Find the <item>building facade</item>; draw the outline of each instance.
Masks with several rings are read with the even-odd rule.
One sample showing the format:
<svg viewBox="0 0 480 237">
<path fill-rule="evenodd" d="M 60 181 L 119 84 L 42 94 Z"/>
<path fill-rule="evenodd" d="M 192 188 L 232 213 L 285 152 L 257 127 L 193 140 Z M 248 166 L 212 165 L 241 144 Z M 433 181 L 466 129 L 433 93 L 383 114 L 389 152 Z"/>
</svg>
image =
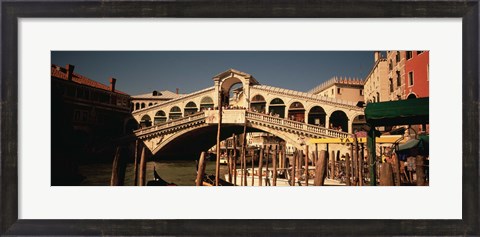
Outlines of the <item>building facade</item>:
<svg viewBox="0 0 480 237">
<path fill-rule="evenodd" d="M 366 103 L 380 102 L 384 101 L 388 101 L 390 97 L 389 85 L 389 81 L 387 79 L 388 72 L 388 68 L 387 59 L 380 54 L 382 53 L 378 52 L 374 52 L 374 65 L 372 69 L 368 75 L 365 79 L 364 88 L 364 99 Z"/>
<path fill-rule="evenodd" d="M 356 78 L 350 78 L 334 77 L 319 85 L 313 89 L 307 92 L 308 93 L 314 94 L 330 98 L 334 98 L 349 101 L 357 102 L 364 101 L 364 80 Z"/>
<path fill-rule="evenodd" d="M 406 51 L 387 51 L 388 71 L 389 94 L 389 100 L 393 101 L 396 100 L 400 100 L 405 99 L 405 75 Z"/>
<path fill-rule="evenodd" d="M 420 98 L 429 96 L 429 51 L 406 51 L 405 74 L 406 76 L 404 81 L 405 85 L 404 94 L 406 99 L 411 98 Z"/>
<path fill-rule="evenodd" d="M 68 185 L 79 181 L 75 175 L 78 163 L 99 158 L 112 159 L 113 140 L 137 128 L 137 123 L 130 115 L 130 96 L 116 89 L 116 79 L 109 78 L 110 85 L 105 85 L 74 72 L 74 65 L 68 65 L 64 68 L 56 65 L 51 65 L 51 89 L 52 161 L 52 185 Z"/>
</svg>

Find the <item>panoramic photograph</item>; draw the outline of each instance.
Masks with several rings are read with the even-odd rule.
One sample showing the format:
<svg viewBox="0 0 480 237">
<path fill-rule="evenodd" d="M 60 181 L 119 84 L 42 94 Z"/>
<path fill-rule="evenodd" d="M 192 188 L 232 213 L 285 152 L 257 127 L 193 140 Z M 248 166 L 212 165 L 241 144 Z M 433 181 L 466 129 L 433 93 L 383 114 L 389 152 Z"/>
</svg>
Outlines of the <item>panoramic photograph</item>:
<svg viewBox="0 0 480 237">
<path fill-rule="evenodd" d="M 429 50 L 381 50 L 377 51 L 51 51 L 51 186 L 254 186 L 258 187 L 291 186 L 429 186 Z"/>
</svg>

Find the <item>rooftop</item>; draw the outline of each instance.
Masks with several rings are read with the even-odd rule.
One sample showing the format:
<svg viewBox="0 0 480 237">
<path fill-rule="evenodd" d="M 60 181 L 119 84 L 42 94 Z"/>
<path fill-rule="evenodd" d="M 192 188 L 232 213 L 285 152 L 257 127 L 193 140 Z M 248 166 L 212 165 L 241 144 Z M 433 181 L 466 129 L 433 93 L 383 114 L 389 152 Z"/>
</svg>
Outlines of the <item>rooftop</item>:
<svg viewBox="0 0 480 237">
<path fill-rule="evenodd" d="M 72 73 L 72 81 L 78 84 L 85 85 L 91 87 L 108 91 L 111 91 L 110 86 L 101 83 L 93 80 L 82 75 L 76 73 Z M 51 77 L 53 77 L 67 81 L 68 80 L 67 76 L 66 69 L 57 65 L 53 64 L 51 66 Z M 115 89 L 115 93 L 127 95 L 129 95 L 126 93 Z"/>
</svg>

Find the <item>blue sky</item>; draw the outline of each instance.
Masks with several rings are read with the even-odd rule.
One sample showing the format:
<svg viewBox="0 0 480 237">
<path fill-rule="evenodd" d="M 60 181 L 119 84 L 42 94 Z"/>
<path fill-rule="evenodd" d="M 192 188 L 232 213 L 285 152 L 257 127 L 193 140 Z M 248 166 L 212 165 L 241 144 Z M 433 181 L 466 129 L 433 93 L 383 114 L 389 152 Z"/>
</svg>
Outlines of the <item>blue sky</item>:
<svg viewBox="0 0 480 237">
<path fill-rule="evenodd" d="M 143 94 L 156 90 L 169 90 L 174 92 L 179 87 L 180 93 L 188 93 L 213 86 L 213 76 L 230 68 L 236 69 L 251 74 L 262 84 L 302 91 L 306 91 L 327 80 L 334 76 L 365 78 L 370 71 L 374 63 L 372 51 L 51 51 L 51 63 L 62 66 L 69 64 L 75 65 L 75 72 L 107 85 L 109 76 L 117 79 L 116 88 L 131 95 Z"/>
</svg>

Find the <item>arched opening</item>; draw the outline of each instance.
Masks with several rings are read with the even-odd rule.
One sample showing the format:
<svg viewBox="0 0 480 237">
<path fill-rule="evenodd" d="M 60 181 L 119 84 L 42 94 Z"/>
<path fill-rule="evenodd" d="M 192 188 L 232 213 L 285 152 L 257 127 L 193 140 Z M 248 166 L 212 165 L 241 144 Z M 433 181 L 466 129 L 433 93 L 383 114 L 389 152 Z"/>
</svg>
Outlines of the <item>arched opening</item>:
<svg viewBox="0 0 480 237">
<path fill-rule="evenodd" d="M 355 117 L 352 123 L 352 124 L 353 133 L 360 132 L 358 131 L 363 131 L 364 126 L 366 123 L 365 115 L 359 115 Z"/>
<path fill-rule="evenodd" d="M 152 125 L 151 121 L 151 117 L 148 115 L 144 115 L 141 120 L 140 123 L 140 127 L 143 128 L 148 127 Z"/>
<path fill-rule="evenodd" d="M 151 102 L 148 104 L 149 107 L 153 105 Z"/>
<path fill-rule="evenodd" d="M 243 90 L 243 84 L 239 81 L 233 84 L 232 84 L 228 92 L 229 93 L 224 94 L 223 103 L 223 105 L 237 106 L 246 107 L 244 104 L 240 103 L 241 99 L 243 96 L 244 95 Z"/>
<path fill-rule="evenodd" d="M 166 122 L 167 120 L 166 113 L 162 110 L 160 110 L 156 112 L 154 119 L 154 125 L 155 125 Z"/>
<path fill-rule="evenodd" d="M 169 120 L 172 120 L 177 119 L 182 117 L 182 113 L 180 108 L 177 106 L 175 106 L 170 109 L 169 118 Z"/>
<path fill-rule="evenodd" d="M 128 134 L 132 133 L 133 131 L 138 129 L 138 123 L 133 119 L 129 119 L 126 124 L 125 127 L 125 133 Z"/>
<path fill-rule="evenodd" d="M 336 110 L 332 113 L 330 117 L 330 128 L 333 129 L 339 130 L 345 132 L 349 131 L 348 130 L 348 118 L 345 112 Z"/>
<path fill-rule="evenodd" d="M 265 99 L 264 98 L 262 95 L 256 95 L 252 98 L 251 103 L 251 109 L 255 112 L 265 113 L 266 103 Z"/>
<path fill-rule="evenodd" d="M 286 107 L 283 100 L 279 98 L 274 98 L 270 103 L 269 107 L 269 111 L 271 115 L 278 116 L 282 118 L 285 118 L 285 107 Z"/>
<path fill-rule="evenodd" d="M 319 126 L 326 127 L 325 123 L 326 121 L 326 113 L 322 107 L 318 106 L 315 106 L 311 108 L 308 114 L 308 124 L 318 125 Z"/>
<path fill-rule="evenodd" d="M 214 105 L 213 100 L 211 97 L 207 96 L 201 99 L 200 105 L 200 109 L 201 111 L 204 110 L 213 109 Z"/>
<path fill-rule="evenodd" d="M 288 119 L 300 122 L 305 122 L 305 109 L 302 103 L 298 102 L 293 102 L 290 106 L 288 110 Z"/>
<path fill-rule="evenodd" d="M 197 107 L 195 103 L 191 101 L 187 103 L 184 109 L 184 116 L 186 116 L 196 113 L 198 111 Z"/>
<path fill-rule="evenodd" d="M 145 103 L 141 103 L 141 109 L 145 108 Z"/>
<path fill-rule="evenodd" d="M 413 94 L 408 95 L 407 99 L 416 99 L 417 98 L 415 94 L 411 93 Z"/>
<path fill-rule="evenodd" d="M 137 102 L 135 105 L 135 110 L 141 109 L 140 108 L 140 104 Z"/>
</svg>

